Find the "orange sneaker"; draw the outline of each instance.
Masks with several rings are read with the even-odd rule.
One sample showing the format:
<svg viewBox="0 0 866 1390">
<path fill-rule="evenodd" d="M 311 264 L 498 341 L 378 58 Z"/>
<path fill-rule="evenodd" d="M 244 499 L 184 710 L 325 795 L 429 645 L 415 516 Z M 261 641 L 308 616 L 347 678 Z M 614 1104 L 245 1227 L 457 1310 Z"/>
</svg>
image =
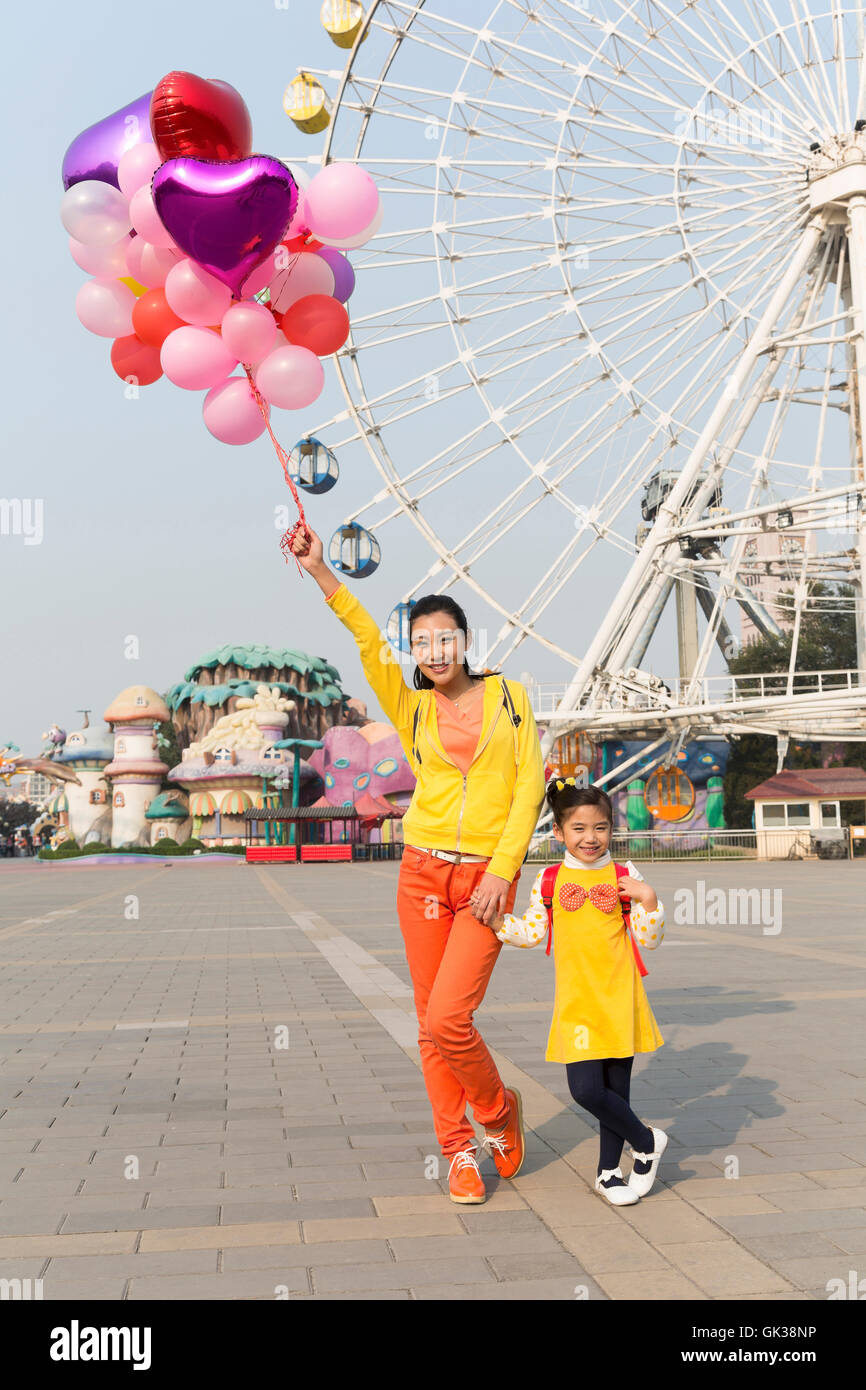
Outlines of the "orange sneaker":
<svg viewBox="0 0 866 1390">
<path fill-rule="evenodd" d="M 486 1189 L 477 1164 L 474 1147 L 459 1152 L 452 1157 L 448 1172 L 450 1197 L 453 1202 L 464 1204 L 479 1204 L 486 1200 Z"/>
<path fill-rule="evenodd" d="M 522 1166 L 525 1155 L 525 1145 L 523 1128 L 522 1103 L 520 1094 L 515 1088 L 505 1088 L 505 1094 L 509 1101 L 509 1117 L 503 1130 L 495 1133 L 487 1132 L 483 1145 L 491 1154 L 500 1176 L 504 1178 L 511 1178 L 516 1176 Z"/>
</svg>

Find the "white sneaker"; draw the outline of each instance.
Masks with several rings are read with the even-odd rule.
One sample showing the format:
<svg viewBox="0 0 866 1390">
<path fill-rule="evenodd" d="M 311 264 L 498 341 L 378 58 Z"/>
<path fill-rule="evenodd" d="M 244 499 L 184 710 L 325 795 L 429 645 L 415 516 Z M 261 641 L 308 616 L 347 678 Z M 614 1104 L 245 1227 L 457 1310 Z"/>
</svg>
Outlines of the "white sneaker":
<svg viewBox="0 0 866 1390">
<path fill-rule="evenodd" d="M 595 1190 L 601 1194 L 613 1205 L 622 1206 L 635 1204 L 639 1199 L 639 1195 L 627 1184 L 622 1181 L 622 1170 L 618 1167 L 612 1170 L 604 1170 L 595 1178 Z M 612 1178 L 619 1178 L 621 1183 L 615 1183 L 608 1188 L 603 1185 Z"/>
<path fill-rule="evenodd" d="M 631 1150 L 633 1159 L 642 1162 L 651 1164 L 649 1171 L 644 1174 L 639 1174 L 632 1171 L 628 1180 L 628 1186 L 640 1197 L 647 1195 L 653 1186 L 661 1158 L 668 1143 L 668 1137 L 666 1133 L 654 1127 L 650 1126 L 654 1139 L 654 1148 L 651 1154 L 641 1153 Z"/>
</svg>

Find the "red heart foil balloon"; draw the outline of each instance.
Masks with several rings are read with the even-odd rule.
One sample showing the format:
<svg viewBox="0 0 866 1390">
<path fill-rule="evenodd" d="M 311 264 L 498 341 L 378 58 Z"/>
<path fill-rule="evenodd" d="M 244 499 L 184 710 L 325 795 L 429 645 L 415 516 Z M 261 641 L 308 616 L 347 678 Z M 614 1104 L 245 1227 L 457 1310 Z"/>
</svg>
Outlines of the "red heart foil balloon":
<svg viewBox="0 0 866 1390">
<path fill-rule="evenodd" d="M 185 71 L 175 71 L 166 75 L 154 88 L 150 108 L 150 121 L 153 140 L 164 160 L 187 157 L 225 161 L 246 158 L 252 150 L 252 125 L 249 111 L 239 92 L 229 84 L 217 79 L 205 79 Z"/>
</svg>

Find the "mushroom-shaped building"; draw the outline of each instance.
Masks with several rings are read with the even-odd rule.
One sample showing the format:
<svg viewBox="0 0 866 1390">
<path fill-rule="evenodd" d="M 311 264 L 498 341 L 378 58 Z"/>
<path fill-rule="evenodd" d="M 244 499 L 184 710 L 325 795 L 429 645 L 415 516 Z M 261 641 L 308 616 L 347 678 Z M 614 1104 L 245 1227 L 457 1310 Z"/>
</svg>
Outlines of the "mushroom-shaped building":
<svg viewBox="0 0 866 1390">
<path fill-rule="evenodd" d="M 243 844 L 245 829 L 244 811 L 265 804 L 265 798 L 291 789 L 294 757 L 290 748 L 277 746 L 284 741 L 286 727 L 296 720 L 295 701 L 283 696 L 279 687 L 261 684 L 251 696 L 234 696 L 235 710 L 219 718 L 207 734 L 183 750 L 182 759 L 168 774 L 168 781 L 187 790 L 193 836 L 211 845 Z M 299 803 L 305 805 L 321 791 L 321 780 L 307 762 L 299 765 Z"/>
<path fill-rule="evenodd" d="M 342 723 L 346 698 L 341 688 L 339 671 L 323 658 L 297 650 L 258 644 L 231 644 L 212 651 L 188 669 L 183 680 L 172 687 L 166 695 L 180 750 L 202 740 L 223 716 L 233 714 L 239 707 L 239 701 L 253 699 L 261 685 L 276 691 L 289 702 L 289 718 L 283 734 L 319 740 L 330 726 Z"/>
<path fill-rule="evenodd" d="M 117 848 L 126 845 L 145 845 L 150 841 L 146 812 L 158 792 L 168 767 L 160 758 L 154 725 L 169 720 L 170 714 L 164 701 L 155 691 L 145 685 L 135 685 L 122 691 L 105 712 L 104 718 L 112 727 L 114 735 L 113 759 L 105 769 L 105 776 L 111 779 L 112 803 L 112 827 L 111 846 Z"/>
<path fill-rule="evenodd" d="M 103 725 L 88 725 L 67 735 L 61 751 L 55 755 L 55 761 L 74 770 L 78 780 L 68 782 L 63 790 L 66 798 L 67 825 L 69 836 L 81 845 L 96 841 L 110 843 L 112 820 L 111 793 L 105 774 L 114 754 L 114 740 L 110 729 Z"/>
<path fill-rule="evenodd" d="M 187 798 L 181 790 L 161 791 L 151 802 L 145 814 L 151 830 L 151 844 L 156 845 L 159 840 L 169 838 L 179 843 L 186 838 L 189 821 Z"/>
</svg>

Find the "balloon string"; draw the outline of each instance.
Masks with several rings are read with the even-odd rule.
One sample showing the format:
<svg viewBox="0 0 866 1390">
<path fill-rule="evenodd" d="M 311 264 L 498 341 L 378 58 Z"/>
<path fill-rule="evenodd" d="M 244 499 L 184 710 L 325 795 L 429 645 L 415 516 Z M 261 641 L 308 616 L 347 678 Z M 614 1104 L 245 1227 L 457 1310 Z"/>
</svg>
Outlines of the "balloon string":
<svg viewBox="0 0 866 1390">
<path fill-rule="evenodd" d="M 250 366 L 244 363 L 244 369 L 254 398 L 262 414 L 266 427 L 283 470 L 285 479 L 291 491 L 300 516 L 291 529 L 286 531 L 280 540 L 280 547 L 288 564 L 290 556 L 295 559 L 299 574 L 303 575 L 303 570 L 292 550 L 292 546 L 295 536 L 302 530 L 309 535 L 309 531 L 302 503 L 289 470 L 290 459 L 283 447 L 277 439 L 271 427 L 267 406 L 260 392 L 256 386 Z"/>
</svg>

